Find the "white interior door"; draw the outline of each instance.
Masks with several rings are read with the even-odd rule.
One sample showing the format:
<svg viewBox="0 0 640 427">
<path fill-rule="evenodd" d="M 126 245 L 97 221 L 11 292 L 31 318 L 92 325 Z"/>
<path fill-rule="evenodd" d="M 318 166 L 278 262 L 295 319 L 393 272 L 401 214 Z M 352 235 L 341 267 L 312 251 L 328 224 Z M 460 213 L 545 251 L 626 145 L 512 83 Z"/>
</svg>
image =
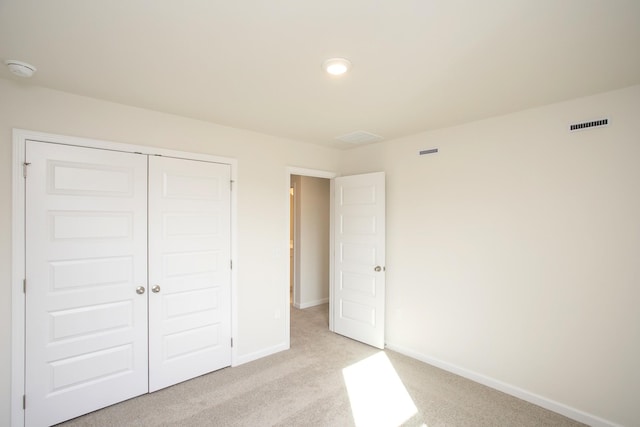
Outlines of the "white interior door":
<svg viewBox="0 0 640 427">
<path fill-rule="evenodd" d="M 334 178 L 334 288 L 332 305 L 334 332 L 379 348 L 384 348 L 385 291 L 385 176 L 384 172 Z"/>
<path fill-rule="evenodd" d="M 149 306 L 149 387 L 152 391 L 231 365 L 231 333 L 230 198 L 230 165 L 161 157 L 149 157 Z"/>
<path fill-rule="evenodd" d="M 135 292 L 137 287 L 146 288 L 147 279 L 146 250 L 146 156 L 28 141 L 26 145 L 26 161 L 30 164 L 26 181 L 26 307 L 25 392 L 26 398 L 25 421 L 27 426 L 48 426 L 147 392 L 147 295 Z"/>
</svg>

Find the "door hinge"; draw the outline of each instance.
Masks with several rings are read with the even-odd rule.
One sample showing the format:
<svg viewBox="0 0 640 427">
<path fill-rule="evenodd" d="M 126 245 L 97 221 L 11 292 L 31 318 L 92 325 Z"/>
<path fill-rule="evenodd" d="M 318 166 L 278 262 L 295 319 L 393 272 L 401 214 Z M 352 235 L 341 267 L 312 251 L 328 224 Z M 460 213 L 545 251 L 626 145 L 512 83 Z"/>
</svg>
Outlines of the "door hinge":
<svg viewBox="0 0 640 427">
<path fill-rule="evenodd" d="M 27 178 L 27 167 L 32 163 L 26 162 L 24 162 L 23 165 L 23 177 L 26 178 Z"/>
<path fill-rule="evenodd" d="M 233 191 L 233 185 L 234 181 L 232 180 L 230 180 L 230 190 Z"/>
<path fill-rule="evenodd" d="M 233 339 L 231 336 L 231 346 L 233 349 Z"/>
<path fill-rule="evenodd" d="M 23 410 L 26 409 L 26 395 L 23 395 L 22 404 L 23 402 Z"/>
<path fill-rule="evenodd" d="M 230 262 L 230 269 L 233 269 L 233 263 L 231 259 Z"/>
<path fill-rule="evenodd" d="M 23 279 L 23 293 L 27 294 L 26 293 L 27 282 L 26 279 L 27 278 Z"/>
</svg>

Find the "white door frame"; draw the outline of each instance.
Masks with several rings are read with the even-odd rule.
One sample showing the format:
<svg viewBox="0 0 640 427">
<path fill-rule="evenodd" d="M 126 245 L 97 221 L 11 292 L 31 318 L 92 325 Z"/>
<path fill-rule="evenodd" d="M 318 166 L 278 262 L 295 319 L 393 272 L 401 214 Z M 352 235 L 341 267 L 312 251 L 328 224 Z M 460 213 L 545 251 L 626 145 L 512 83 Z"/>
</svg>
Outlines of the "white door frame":
<svg viewBox="0 0 640 427">
<path fill-rule="evenodd" d="M 333 178 L 339 176 L 337 172 L 290 166 L 286 168 L 286 196 L 287 218 L 289 218 L 288 226 L 293 218 L 291 218 L 290 203 L 291 176 L 294 175 L 330 179 L 330 195 L 333 194 Z M 289 308 L 290 290 L 290 280 L 285 280 L 286 286 L 283 295 L 287 302 L 285 306 L 285 326 L 286 348 L 290 349 L 290 312 Z M 333 229 L 334 225 L 333 216 L 333 197 L 331 195 L 330 199 L 330 251 L 333 252 Z M 331 305 L 333 290 L 333 257 L 330 255 L 330 287 L 329 304 Z M 329 320 L 329 329 L 333 332 L 333 315 L 330 309 Z M 287 248 L 285 253 L 289 254 L 289 238 L 287 238 Z M 287 228 L 286 236 L 289 236 L 289 228 Z M 289 274 L 290 265 L 286 273 Z M 291 259 L 288 255 L 286 259 Z"/>
<path fill-rule="evenodd" d="M 10 409 L 11 427 L 24 426 L 23 398 L 25 387 L 25 295 L 23 291 L 23 282 L 25 274 L 25 182 L 23 174 L 26 141 L 29 140 L 117 151 L 155 155 L 228 164 L 231 166 L 231 178 L 233 182 L 233 190 L 231 194 L 231 258 L 237 260 L 237 160 L 232 158 L 158 148 L 150 146 L 145 146 L 59 135 L 20 129 L 13 129 L 12 201 L 12 252 L 11 275 L 12 324 L 11 355 L 11 402 Z M 232 268 L 231 279 L 231 337 L 237 337 L 237 270 Z M 231 366 L 237 366 L 237 346 L 231 348 Z"/>
</svg>

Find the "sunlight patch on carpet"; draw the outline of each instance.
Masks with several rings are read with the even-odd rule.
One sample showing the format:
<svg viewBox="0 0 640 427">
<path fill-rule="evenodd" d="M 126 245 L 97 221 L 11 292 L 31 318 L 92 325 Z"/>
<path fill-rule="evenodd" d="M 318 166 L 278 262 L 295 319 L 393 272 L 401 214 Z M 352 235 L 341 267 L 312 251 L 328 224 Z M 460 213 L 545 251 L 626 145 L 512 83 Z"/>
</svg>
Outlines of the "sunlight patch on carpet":
<svg viewBox="0 0 640 427">
<path fill-rule="evenodd" d="M 380 352 L 343 369 L 343 375 L 348 394 L 355 423 L 357 427 L 372 426 L 398 426 L 412 417 L 417 413 L 417 408 L 385 353 Z"/>
</svg>

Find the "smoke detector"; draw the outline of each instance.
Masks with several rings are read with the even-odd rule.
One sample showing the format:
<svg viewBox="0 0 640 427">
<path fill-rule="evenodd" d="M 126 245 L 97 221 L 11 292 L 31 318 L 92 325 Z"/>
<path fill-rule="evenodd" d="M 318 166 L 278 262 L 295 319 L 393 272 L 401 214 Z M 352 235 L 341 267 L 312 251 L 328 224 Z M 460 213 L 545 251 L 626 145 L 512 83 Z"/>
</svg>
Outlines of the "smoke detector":
<svg viewBox="0 0 640 427">
<path fill-rule="evenodd" d="M 15 60 L 6 60 L 5 64 L 12 73 L 17 76 L 27 78 L 31 77 L 35 72 L 37 68 L 32 65 L 21 61 Z"/>
</svg>

